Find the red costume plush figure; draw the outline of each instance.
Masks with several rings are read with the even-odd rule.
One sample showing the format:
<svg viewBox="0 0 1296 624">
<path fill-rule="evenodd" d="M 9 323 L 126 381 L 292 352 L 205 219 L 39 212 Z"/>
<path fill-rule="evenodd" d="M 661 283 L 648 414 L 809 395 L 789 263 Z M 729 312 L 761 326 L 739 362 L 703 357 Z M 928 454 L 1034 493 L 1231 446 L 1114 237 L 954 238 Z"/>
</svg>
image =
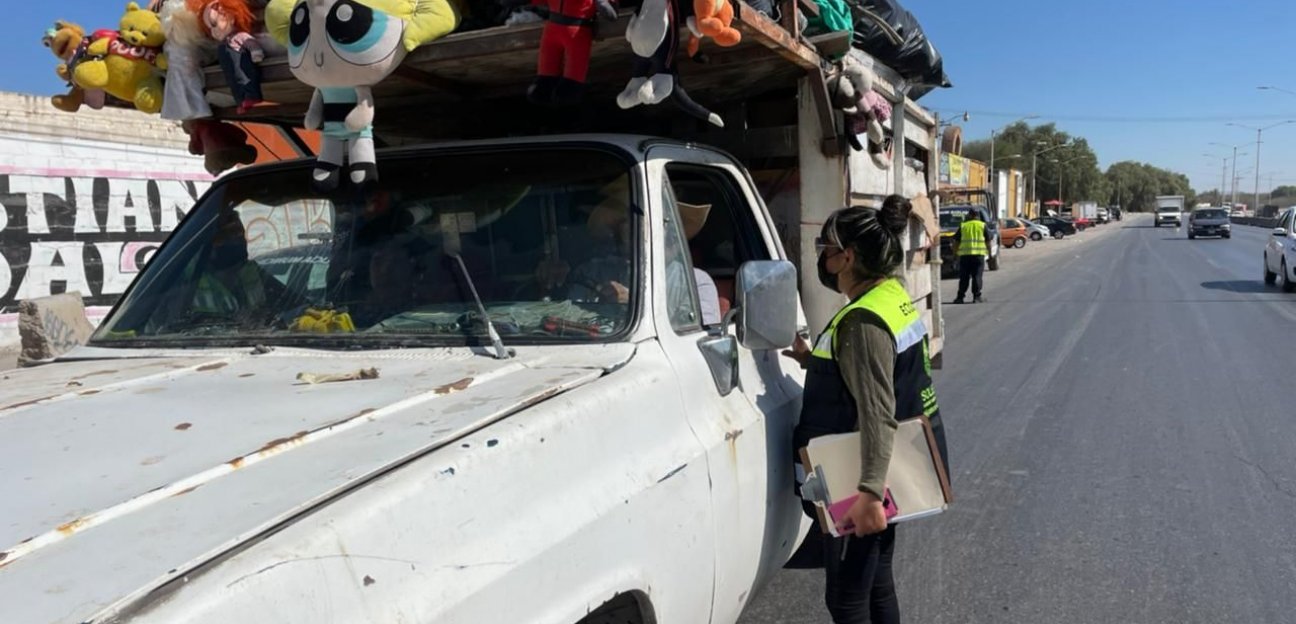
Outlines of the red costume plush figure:
<svg viewBox="0 0 1296 624">
<path fill-rule="evenodd" d="M 595 23 L 598 15 L 613 22 L 617 16 L 616 9 L 611 0 L 532 0 L 540 9 L 546 20 L 540 44 L 536 79 L 528 91 L 528 97 L 533 102 L 543 104 L 571 104 L 579 101 L 583 95 L 592 49 Z"/>
</svg>

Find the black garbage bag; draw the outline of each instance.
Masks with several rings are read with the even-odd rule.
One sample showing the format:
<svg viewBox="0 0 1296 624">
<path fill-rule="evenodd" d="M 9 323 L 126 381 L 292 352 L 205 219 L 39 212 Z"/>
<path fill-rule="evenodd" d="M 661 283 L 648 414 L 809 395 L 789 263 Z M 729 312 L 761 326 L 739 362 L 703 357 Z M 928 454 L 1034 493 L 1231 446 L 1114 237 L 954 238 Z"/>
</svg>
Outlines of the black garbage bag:
<svg viewBox="0 0 1296 624">
<path fill-rule="evenodd" d="M 936 88 L 947 88 L 952 86 L 943 69 L 942 57 L 927 37 L 917 19 L 896 0 L 854 0 L 850 3 L 855 5 L 857 18 L 854 25 L 853 46 L 867 53 L 894 70 L 903 78 L 913 85 L 908 95 L 916 99 Z M 860 9 L 869 12 L 885 23 L 885 27 L 869 15 L 862 15 Z"/>
</svg>

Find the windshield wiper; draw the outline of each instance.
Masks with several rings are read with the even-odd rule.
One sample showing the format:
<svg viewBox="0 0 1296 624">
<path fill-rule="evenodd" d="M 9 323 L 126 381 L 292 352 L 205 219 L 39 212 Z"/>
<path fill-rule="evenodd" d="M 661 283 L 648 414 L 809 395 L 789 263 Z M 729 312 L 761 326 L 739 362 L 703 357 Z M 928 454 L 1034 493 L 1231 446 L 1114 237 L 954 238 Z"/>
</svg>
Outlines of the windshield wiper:
<svg viewBox="0 0 1296 624">
<path fill-rule="evenodd" d="M 465 263 L 460 255 L 456 252 L 448 252 L 448 255 L 454 259 L 456 264 L 459 268 L 472 296 L 478 311 L 482 318 L 495 351 L 495 359 L 507 359 L 511 357 L 511 352 L 506 349 L 479 295 Z"/>
</svg>

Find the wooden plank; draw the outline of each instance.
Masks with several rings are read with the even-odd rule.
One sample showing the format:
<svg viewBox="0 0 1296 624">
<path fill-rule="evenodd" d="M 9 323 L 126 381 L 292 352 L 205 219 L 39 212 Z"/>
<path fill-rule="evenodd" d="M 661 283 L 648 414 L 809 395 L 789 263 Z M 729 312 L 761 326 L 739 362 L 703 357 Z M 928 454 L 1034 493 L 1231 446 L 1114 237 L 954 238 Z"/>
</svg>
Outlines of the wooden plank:
<svg viewBox="0 0 1296 624">
<path fill-rule="evenodd" d="M 739 11 L 734 26 L 742 31 L 745 37 L 750 37 L 776 52 L 784 58 L 806 69 L 819 68 L 822 61 L 815 51 L 799 41 L 792 33 L 775 23 L 772 19 L 743 2 L 738 2 Z"/>
</svg>

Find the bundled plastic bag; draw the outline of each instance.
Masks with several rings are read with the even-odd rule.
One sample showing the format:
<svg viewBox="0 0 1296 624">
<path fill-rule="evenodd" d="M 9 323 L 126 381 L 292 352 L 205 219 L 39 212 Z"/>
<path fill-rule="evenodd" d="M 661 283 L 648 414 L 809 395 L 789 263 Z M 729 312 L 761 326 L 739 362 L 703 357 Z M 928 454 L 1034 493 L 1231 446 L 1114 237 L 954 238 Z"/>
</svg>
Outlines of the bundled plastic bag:
<svg viewBox="0 0 1296 624">
<path fill-rule="evenodd" d="M 853 0 L 854 6 L 874 15 L 884 23 L 885 27 L 867 14 L 856 19 L 854 27 L 853 46 L 868 53 L 893 70 L 913 85 L 908 96 L 916 99 L 936 88 L 948 88 L 952 85 L 943 70 L 943 60 L 922 29 L 916 18 L 896 0 Z"/>
</svg>

